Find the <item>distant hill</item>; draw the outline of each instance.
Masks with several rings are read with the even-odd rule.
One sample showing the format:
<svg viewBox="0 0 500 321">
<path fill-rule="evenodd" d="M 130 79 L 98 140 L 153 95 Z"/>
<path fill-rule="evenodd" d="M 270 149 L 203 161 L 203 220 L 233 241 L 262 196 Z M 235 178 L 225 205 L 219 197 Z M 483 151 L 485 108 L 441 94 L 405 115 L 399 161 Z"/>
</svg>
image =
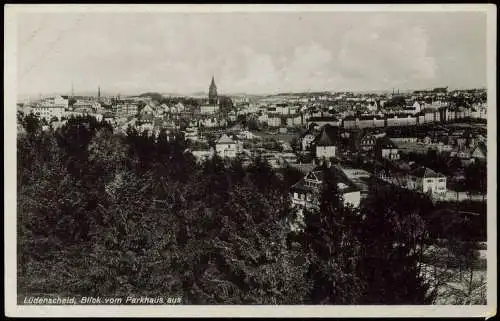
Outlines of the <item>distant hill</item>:
<svg viewBox="0 0 500 321">
<path fill-rule="evenodd" d="M 159 101 L 163 99 L 163 95 L 159 93 L 155 92 L 146 92 L 148 93 L 143 93 L 137 96 L 140 97 L 148 97 L 154 100 Z"/>
<path fill-rule="evenodd" d="M 330 95 L 331 93 L 327 91 L 321 91 L 317 92 L 299 92 L 279 93 L 271 95 L 269 96 L 305 96 L 324 95 Z"/>
</svg>

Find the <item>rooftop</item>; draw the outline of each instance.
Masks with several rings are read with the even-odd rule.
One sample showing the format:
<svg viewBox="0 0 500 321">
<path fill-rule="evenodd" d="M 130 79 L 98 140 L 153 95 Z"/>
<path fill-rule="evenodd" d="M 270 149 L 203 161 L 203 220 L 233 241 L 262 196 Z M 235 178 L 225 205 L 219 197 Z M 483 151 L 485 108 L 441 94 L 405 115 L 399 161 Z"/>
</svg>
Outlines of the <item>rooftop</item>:
<svg viewBox="0 0 500 321">
<path fill-rule="evenodd" d="M 390 140 L 387 136 L 383 136 L 383 137 L 378 138 L 376 144 L 379 147 L 377 148 L 390 149 L 394 149 L 398 148 L 391 139 Z"/>
<path fill-rule="evenodd" d="M 330 125 L 324 125 L 326 126 L 322 127 L 320 135 L 316 145 L 319 146 L 333 146 L 337 145 L 337 138 L 339 134 L 338 132 L 338 128 Z"/>
<path fill-rule="evenodd" d="M 216 143 L 219 144 L 236 144 L 234 137 L 232 138 L 227 135 L 228 134 L 223 134 L 217 141 Z"/>
<path fill-rule="evenodd" d="M 313 178 L 317 180 L 319 184 L 323 184 L 323 171 L 320 167 L 316 167 L 295 184 L 292 186 L 292 190 L 296 190 L 308 192 L 318 192 L 318 188 L 312 186 L 306 182 L 306 178 Z M 361 190 L 352 180 L 348 178 L 344 172 L 338 168 L 334 166 L 329 168 L 332 172 L 337 180 L 337 184 L 339 192 L 346 193 L 355 192 Z"/>
<path fill-rule="evenodd" d="M 414 176 L 422 178 L 428 178 L 445 177 L 443 174 L 436 172 L 433 170 L 429 168 L 422 166 L 415 169 L 410 172 L 411 175 Z"/>
<path fill-rule="evenodd" d="M 307 120 L 310 122 L 319 121 L 328 121 L 337 122 L 340 120 L 334 116 L 319 116 L 317 117 L 311 117 Z"/>
</svg>

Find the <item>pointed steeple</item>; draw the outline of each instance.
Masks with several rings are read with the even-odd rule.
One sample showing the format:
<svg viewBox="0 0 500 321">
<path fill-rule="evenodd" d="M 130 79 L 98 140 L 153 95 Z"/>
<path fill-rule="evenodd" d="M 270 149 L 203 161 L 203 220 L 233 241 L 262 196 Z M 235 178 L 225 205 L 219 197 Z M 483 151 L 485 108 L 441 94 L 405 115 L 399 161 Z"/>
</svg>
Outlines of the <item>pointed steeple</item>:
<svg viewBox="0 0 500 321">
<path fill-rule="evenodd" d="M 209 93 L 208 97 L 209 101 L 209 104 L 214 105 L 216 105 L 218 102 L 217 88 L 215 83 L 214 76 L 212 76 L 212 79 L 209 88 Z"/>
</svg>

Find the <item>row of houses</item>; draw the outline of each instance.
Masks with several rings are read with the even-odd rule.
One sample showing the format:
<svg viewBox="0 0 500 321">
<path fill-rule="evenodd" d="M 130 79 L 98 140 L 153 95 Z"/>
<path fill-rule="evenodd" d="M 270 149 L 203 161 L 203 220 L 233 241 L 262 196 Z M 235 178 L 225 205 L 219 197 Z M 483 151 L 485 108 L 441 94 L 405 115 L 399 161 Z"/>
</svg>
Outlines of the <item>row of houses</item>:
<svg viewBox="0 0 500 321">
<path fill-rule="evenodd" d="M 319 134 L 316 134 L 314 130 L 310 130 L 300 137 L 299 136 L 299 141 L 302 151 L 312 151 L 317 159 L 327 159 L 336 158 L 339 150 L 341 135 L 339 128 L 329 125 L 325 125 L 320 129 Z M 399 149 L 385 134 L 368 134 L 360 138 L 360 150 L 361 152 L 374 154 L 378 159 L 396 160 L 400 158 Z"/>
<path fill-rule="evenodd" d="M 307 125 L 308 129 L 312 125 L 321 127 L 327 124 L 342 127 L 346 129 L 362 128 L 378 128 L 408 126 L 452 121 L 466 118 L 483 119 L 487 119 L 487 112 L 485 107 L 474 109 L 461 108 L 451 109 L 447 107 L 441 107 L 439 108 L 429 108 L 421 110 L 415 113 L 410 111 L 400 112 L 389 114 L 366 114 L 358 116 L 350 115 L 343 117 L 338 115 L 334 115 L 330 112 L 314 111 L 301 112 L 285 114 L 267 110 L 258 116 L 258 121 L 265 124 L 269 127 L 293 127 Z"/>
<path fill-rule="evenodd" d="M 376 115 L 347 116 L 341 120 L 334 116 L 318 117 L 312 117 L 307 120 L 308 127 L 312 125 L 324 126 L 326 123 L 335 126 L 340 126 L 346 129 L 363 128 L 381 128 L 390 127 L 411 126 L 434 123 L 445 122 L 468 118 L 487 119 L 486 107 L 477 111 L 473 111 L 470 109 L 460 109 L 453 110 L 446 108 L 441 108 L 437 110 L 433 109 L 424 110 L 416 114 L 398 114 Z"/>
</svg>

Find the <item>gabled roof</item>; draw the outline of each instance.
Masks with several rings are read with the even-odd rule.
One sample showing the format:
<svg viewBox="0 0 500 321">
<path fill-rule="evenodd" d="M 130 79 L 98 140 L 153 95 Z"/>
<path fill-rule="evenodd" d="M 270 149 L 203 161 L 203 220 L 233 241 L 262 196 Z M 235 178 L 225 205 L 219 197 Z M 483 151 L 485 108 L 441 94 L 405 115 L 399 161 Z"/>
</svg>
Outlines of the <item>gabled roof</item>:
<svg viewBox="0 0 500 321">
<path fill-rule="evenodd" d="M 445 177 L 443 174 L 436 172 L 433 170 L 429 168 L 422 166 L 419 167 L 415 169 L 410 172 L 411 175 L 414 176 L 421 178 L 428 178 Z"/>
<path fill-rule="evenodd" d="M 337 180 L 339 192 L 344 193 L 348 193 L 358 191 L 361 189 L 351 180 L 347 177 L 343 171 L 339 169 L 335 166 L 331 166 L 329 170 L 331 170 Z M 317 167 L 308 173 L 300 180 L 292 186 L 291 190 L 298 190 L 308 192 L 318 192 L 318 189 L 310 186 L 306 184 L 306 177 L 312 175 L 316 178 L 322 183 L 324 178 L 323 169 Z"/>
<path fill-rule="evenodd" d="M 397 147 L 389 137 L 385 136 L 378 138 L 376 144 L 378 148 L 389 149 L 397 149 Z"/>
<path fill-rule="evenodd" d="M 216 144 L 236 144 L 234 137 L 232 138 L 227 135 L 228 134 L 224 134 L 217 140 Z"/>
<path fill-rule="evenodd" d="M 487 153 L 487 147 L 485 143 L 483 142 L 478 142 L 476 146 L 474 148 L 472 152 L 473 154 L 478 148 L 486 157 Z"/>
<path fill-rule="evenodd" d="M 336 146 L 338 143 L 337 136 L 338 138 L 338 128 L 332 126 L 327 124 L 328 125 L 323 126 L 321 130 L 321 132 L 317 141 L 316 146 Z"/>
</svg>

